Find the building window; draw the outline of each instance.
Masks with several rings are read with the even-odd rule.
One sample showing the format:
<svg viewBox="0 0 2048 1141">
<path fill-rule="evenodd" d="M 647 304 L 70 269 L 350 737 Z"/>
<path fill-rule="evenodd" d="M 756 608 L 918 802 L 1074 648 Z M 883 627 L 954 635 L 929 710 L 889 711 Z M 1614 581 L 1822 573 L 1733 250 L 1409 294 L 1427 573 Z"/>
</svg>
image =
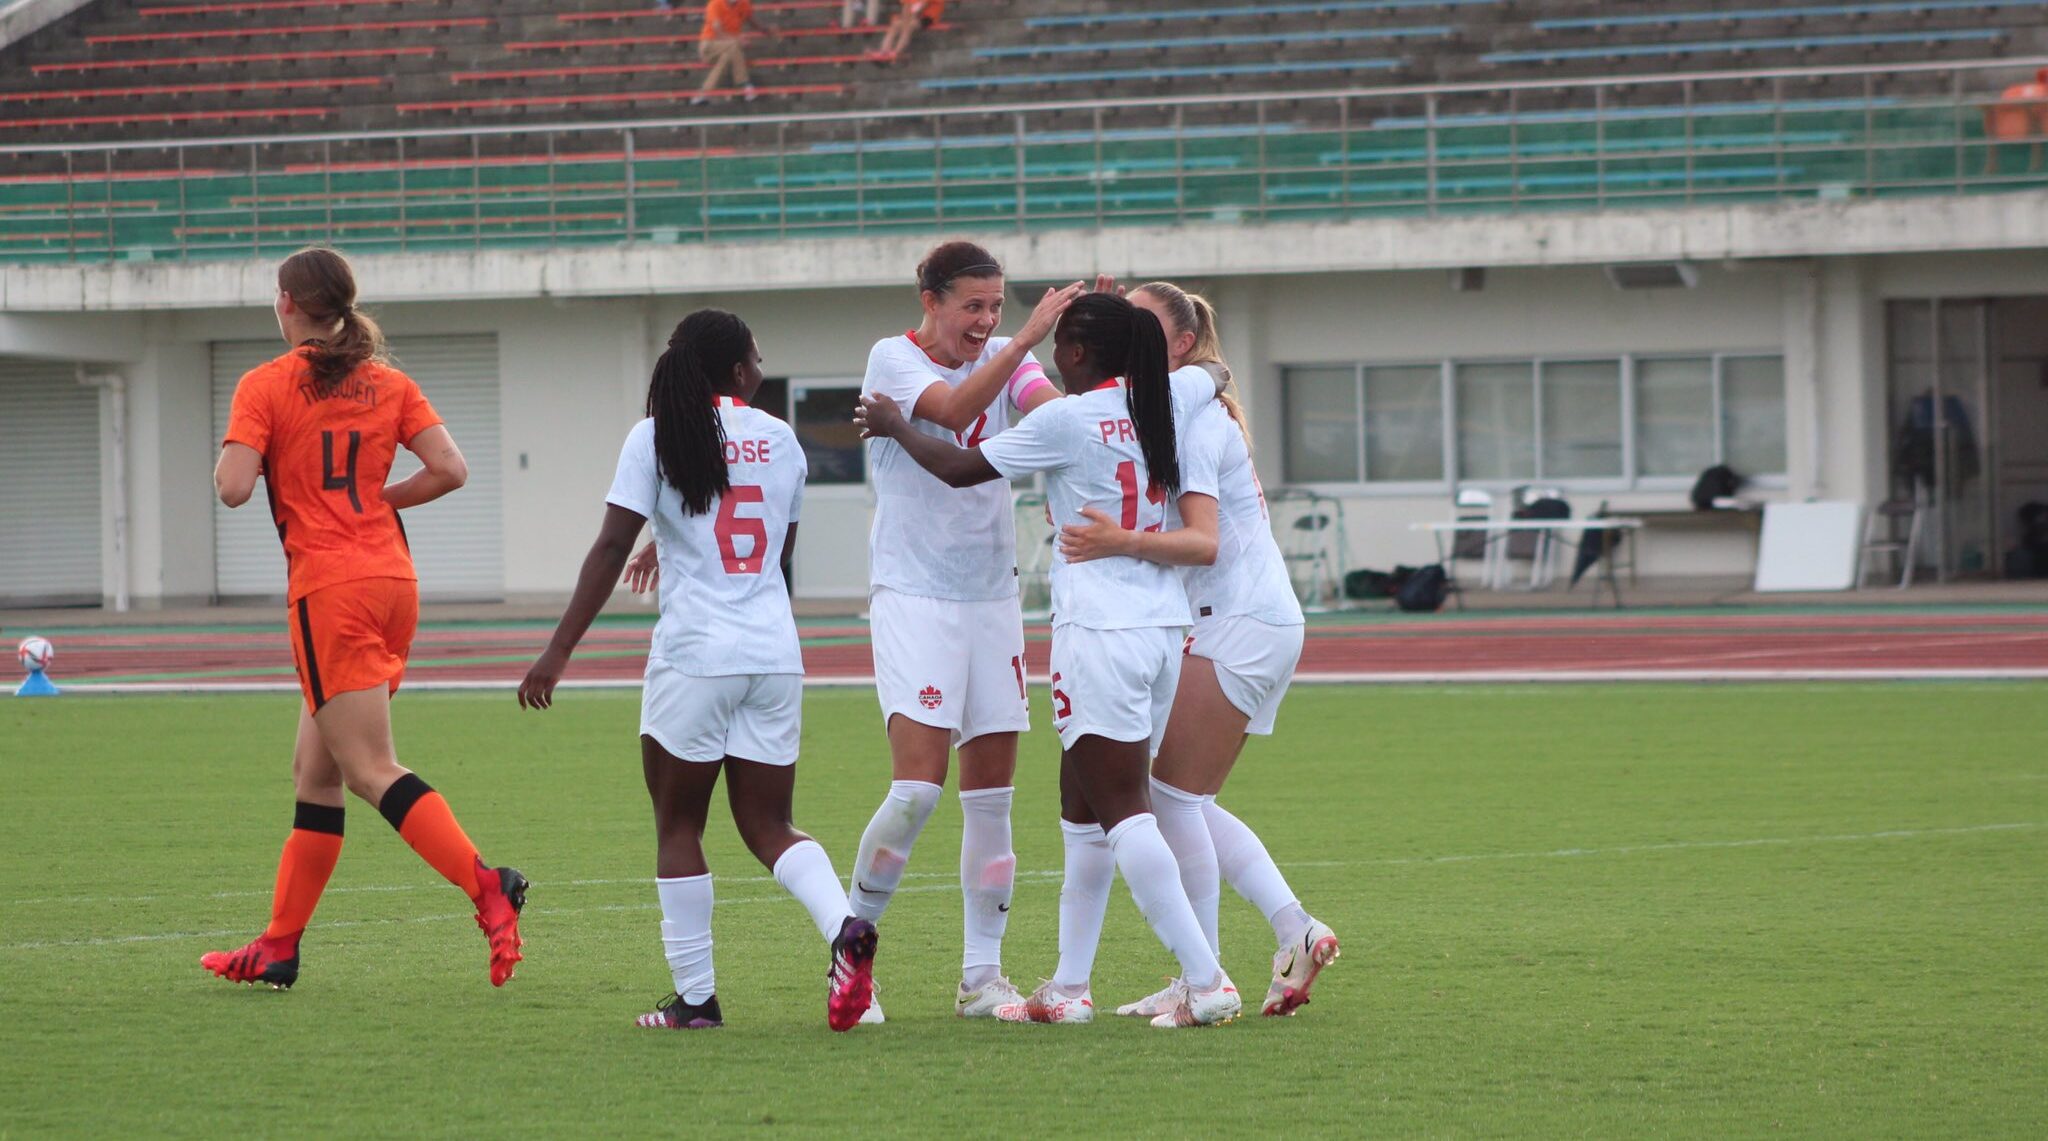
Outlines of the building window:
<svg viewBox="0 0 2048 1141">
<path fill-rule="evenodd" d="M 1625 488 L 1647 481 L 1654 487 L 1692 479 L 1705 467 L 1724 462 L 1746 477 L 1780 478 L 1786 469 L 1783 358 L 1767 354 L 1698 354 L 1543 360 L 1480 360 L 1398 365 L 1315 366 L 1283 369 L 1285 479 L 1292 483 L 1381 484 L 1507 483 L 1552 480 Z"/>
<path fill-rule="evenodd" d="M 865 451 L 851 417 L 859 396 L 858 381 L 826 383 L 795 381 L 780 377 L 764 379 L 752 404 L 791 425 L 806 457 L 810 486 L 861 484 L 866 478 Z"/>
</svg>

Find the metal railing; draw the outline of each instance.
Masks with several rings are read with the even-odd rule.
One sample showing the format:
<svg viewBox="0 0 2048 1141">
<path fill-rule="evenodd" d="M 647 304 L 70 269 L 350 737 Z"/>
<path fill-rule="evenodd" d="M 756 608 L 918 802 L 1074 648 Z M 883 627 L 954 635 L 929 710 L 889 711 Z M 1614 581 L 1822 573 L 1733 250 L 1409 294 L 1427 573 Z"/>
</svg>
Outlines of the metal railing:
<svg viewBox="0 0 2048 1141">
<path fill-rule="evenodd" d="M 1769 200 L 1971 193 L 2048 186 L 2038 159 L 2048 108 L 2021 109 L 2022 137 L 1986 131 L 2000 86 L 2048 61 L 2030 57 L 1859 68 L 1835 67 L 1066 103 L 1043 102 L 912 110 L 32 146 L 0 146 L 0 261 L 85 261 L 260 256 L 319 240 L 366 252 L 766 239 L 887 232 L 1495 213 Z"/>
</svg>

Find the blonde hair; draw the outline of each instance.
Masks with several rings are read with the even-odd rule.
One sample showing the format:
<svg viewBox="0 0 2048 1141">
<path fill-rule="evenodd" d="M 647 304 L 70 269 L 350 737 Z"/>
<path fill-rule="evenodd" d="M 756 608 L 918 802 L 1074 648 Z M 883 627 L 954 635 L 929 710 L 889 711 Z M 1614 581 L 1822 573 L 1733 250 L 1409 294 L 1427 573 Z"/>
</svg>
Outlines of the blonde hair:
<svg viewBox="0 0 2048 1141">
<path fill-rule="evenodd" d="M 1135 291 L 1149 294 L 1163 304 L 1173 328 L 1173 336 L 1192 332 L 1194 342 L 1184 363 L 1202 366 L 1221 381 L 1218 398 L 1239 427 L 1249 451 L 1252 447 L 1252 437 L 1230 367 L 1222 354 L 1216 313 L 1212 304 L 1202 295 L 1184 290 L 1170 282 L 1155 281 L 1139 286 Z"/>
</svg>

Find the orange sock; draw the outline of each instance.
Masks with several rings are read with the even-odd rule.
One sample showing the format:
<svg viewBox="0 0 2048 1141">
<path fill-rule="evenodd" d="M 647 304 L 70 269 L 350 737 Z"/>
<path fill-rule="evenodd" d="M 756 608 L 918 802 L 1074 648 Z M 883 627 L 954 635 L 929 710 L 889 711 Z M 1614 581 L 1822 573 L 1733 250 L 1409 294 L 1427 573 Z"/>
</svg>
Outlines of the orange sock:
<svg viewBox="0 0 2048 1141">
<path fill-rule="evenodd" d="M 270 922 L 264 932 L 264 938 L 296 937 L 305 929 L 334 870 L 341 850 L 344 813 L 343 808 L 297 802 L 293 829 L 284 845 L 279 864 Z"/>
<path fill-rule="evenodd" d="M 482 894 L 477 877 L 478 853 L 443 798 L 415 774 L 408 773 L 390 786 L 379 803 L 379 810 L 405 840 L 427 863 L 476 902 Z"/>
</svg>

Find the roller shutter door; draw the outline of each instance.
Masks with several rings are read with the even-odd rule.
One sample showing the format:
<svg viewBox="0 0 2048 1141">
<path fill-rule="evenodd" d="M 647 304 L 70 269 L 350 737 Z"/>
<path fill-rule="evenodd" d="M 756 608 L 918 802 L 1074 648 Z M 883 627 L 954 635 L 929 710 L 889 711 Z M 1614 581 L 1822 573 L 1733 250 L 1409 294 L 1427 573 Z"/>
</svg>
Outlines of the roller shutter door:
<svg viewBox="0 0 2048 1141">
<path fill-rule="evenodd" d="M 389 345 L 396 365 L 417 381 L 459 444 L 469 465 L 469 482 L 443 499 L 403 513 L 423 597 L 443 599 L 497 599 L 503 594 L 502 481 L 497 343 L 494 335 L 393 338 Z M 236 510 L 215 507 L 216 593 L 220 596 L 283 596 L 287 579 L 281 549 L 260 482 L 248 505 Z M 244 372 L 280 354 L 280 342 L 216 342 L 213 347 L 213 419 L 215 444 L 224 437 L 235 384 Z M 418 461 L 402 448 L 390 474 L 393 481 L 419 469 Z"/>
<path fill-rule="evenodd" d="M 102 597 L 101 554 L 100 398 L 97 390 L 77 384 L 71 363 L 0 361 L 0 602 L 16 604 L 98 603 Z"/>
</svg>

